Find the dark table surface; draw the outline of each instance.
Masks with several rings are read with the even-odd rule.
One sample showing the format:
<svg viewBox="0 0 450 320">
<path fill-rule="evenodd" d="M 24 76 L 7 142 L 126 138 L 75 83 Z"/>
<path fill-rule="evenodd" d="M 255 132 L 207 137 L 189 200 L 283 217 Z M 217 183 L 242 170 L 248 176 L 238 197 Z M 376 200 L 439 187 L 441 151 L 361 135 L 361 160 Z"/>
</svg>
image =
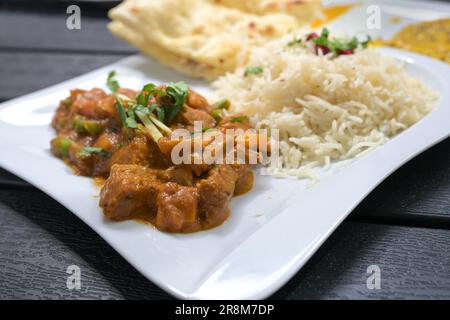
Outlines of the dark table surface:
<svg viewBox="0 0 450 320">
<path fill-rule="evenodd" d="M 301 271 L 272 297 L 283 299 L 359 299 L 450 298 L 450 138 L 407 163 L 378 187 L 362 202 Z M 96 234 L 67 210 L 42 192 L 16 177 L 0 169 L 0 299 L 124 299 L 128 298 L 157 299 L 171 297 L 142 276 Z M 136 52 L 133 48 L 111 36 L 106 29 L 106 6 L 90 5 L 80 2 L 82 13 L 81 30 L 66 30 L 66 4 L 59 1 L 15 1 L 0 1 L 0 102 L 49 86 L 118 60 Z M 78 265 L 81 270 L 81 290 L 68 290 L 66 284 L 68 275 L 66 271 L 69 265 Z M 366 285 L 367 267 L 377 264 L 381 271 L 381 289 L 369 290 Z"/>
</svg>

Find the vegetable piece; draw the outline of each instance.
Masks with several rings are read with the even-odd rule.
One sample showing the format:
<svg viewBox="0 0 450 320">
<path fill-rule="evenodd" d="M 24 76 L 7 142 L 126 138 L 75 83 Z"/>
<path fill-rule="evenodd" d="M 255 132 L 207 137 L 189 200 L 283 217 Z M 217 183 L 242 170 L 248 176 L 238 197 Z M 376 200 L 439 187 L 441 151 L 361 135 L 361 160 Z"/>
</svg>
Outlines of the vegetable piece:
<svg viewBox="0 0 450 320">
<path fill-rule="evenodd" d="M 315 48 L 316 54 L 319 54 L 319 50 L 324 55 L 328 54 L 330 51 L 331 50 L 327 47 L 323 45 L 316 44 Z"/>
<path fill-rule="evenodd" d="M 126 128 L 128 127 L 126 119 L 127 119 L 126 111 L 122 102 L 121 98 L 119 98 L 116 94 L 116 102 L 115 106 L 119 114 L 120 120 L 121 118 L 122 125 Z"/>
<path fill-rule="evenodd" d="M 212 111 L 211 115 L 216 121 L 220 121 L 221 120 L 223 116 L 222 115 L 222 109 L 216 109 Z"/>
<path fill-rule="evenodd" d="M 224 99 L 219 101 L 212 105 L 213 109 L 221 110 L 223 109 L 228 110 L 230 107 L 230 101 L 228 99 Z"/>
<path fill-rule="evenodd" d="M 104 124 L 98 121 L 85 121 L 84 123 L 84 127 L 87 132 L 92 135 L 97 135 L 103 132 L 104 128 L 105 128 Z"/>
<path fill-rule="evenodd" d="M 145 130 L 156 143 L 160 138 L 164 137 L 163 136 L 156 127 L 146 114 L 140 111 L 136 111 L 136 114 L 138 117 L 142 122 L 144 124 Z"/>
<path fill-rule="evenodd" d="M 258 66 L 247 66 L 244 73 L 244 77 L 247 77 L 249 75 L 254 75 L 259 74 L 263 72 L 263 68 Z"/>
<path fill-rule="evenodd" d="M 99 155 L 106 158 L 111 156 L 111 153 L 101 148 L 95 147 L 84 147 L 84 148 L 80 150 L 77 154 L 82 157 L 89 157 L 93 155 Z"/>
<path fill-rule="evenodd" d="M 81 117 L 77 116 L 73 118 L 72 127 L 77 133 L 81 134 L 86 132 L 85 131 L 84 127 L 82 123 Z"/>
<path fill-rule="evenodd" d="M 137 123 L 135 119 L 131 117 L 127 117 L 126 121 L 126 125 L 128 128 L 132 128 L 133 129 L 137 128 Z"/>
<path fill-rule="evenodd" d="M 136 106 L 134 105 L 132 105 L 128 107 L 125 112 L 126 112 L 126 121 L 125 121 L 127 128 L 131 128 L 133 129 L 137 128 L 137 124 L 135 112 Z"/>
<path fill-rule="evenodd" d="M 236 124 L 236 122 L 240 123 L 249 121 L 249 120 L 248 116 L 237 116 L 239 117 L 235 117 L 230 120 L 231 122 L 235 122 Z"/>
<path fill-rule="evenodd" d="M 104 123 L 100 121 L 92 120 L 87 120 L 79 116 L 76 116 L 73 121 L 72 125 L 75 131 L 80 134 L 84 134 L 97 135 L 101 133 L 105 128 Z"/>
<path fill-rule="evenodd" d="M 163 131 L 168 134 L 171 134 L 172 132 L 173 131 L 162 122 L 157 119 L 152 113 L 149 113 L 148 117 L 153 123 Z"/>
<path fill-rule="evenodd" d="M 116 102 L 115 106 L 119 114 L 123 127 L 135 129 L 137 127 L 137 123 L 134 111 L 135 106 L 135 102 L 124 95 L 117 94 L 115 95 L 116 101 Z M 124 101 L 128 104 L 128 108 L 125 108 L 123 101 Z"/>
<path fill-rule="evenodd" d="M 72 143 L 73 142 L 69 139 L 64 137 L 58 137 L 54 139 L 53 139 L 51 143 L 54 151 L 59 155 L 62 156 L 67 157 L 69 154 L 69 149 Z"/>
<path fill-rule="evenodd" d="M 223 117 L 223 110 L 228 110 L 230 107 L 230 102 L 228 99 L 224 99 L 217 102 L 213 105 L 213 109 L 214 109 L 211 114 L 211 115 L 216 121 L 220 121 Z"/>
<path fill-rule="evenodd" d="M 116 76 L 116 71 L 110 71 L 107 78 L 107 85 L 109 89 L 113 92 L 116 92 L 120 87 L 120 86 L 117 80 L 113 78 Z"/>
<path fill-rule="evenodd" d="M 352 50 L 344 50 L 340 52 L 340 55 L 349 55 L 354 54 L 354 51 Z"/>
</svg>

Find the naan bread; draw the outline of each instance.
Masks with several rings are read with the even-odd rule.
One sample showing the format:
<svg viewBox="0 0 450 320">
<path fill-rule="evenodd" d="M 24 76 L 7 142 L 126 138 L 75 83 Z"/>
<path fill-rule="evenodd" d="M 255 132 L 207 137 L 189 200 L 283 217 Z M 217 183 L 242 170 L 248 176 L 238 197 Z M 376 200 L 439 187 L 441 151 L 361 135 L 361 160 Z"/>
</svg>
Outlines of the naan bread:
<svg viewBox="0 0 450 320">
<path fill-rule="evenodd" d="M 207 0 L 210 2 L 215 4 L 237 9 L 249 13 L 261 15 L 264 15 L 272 13 L 285 13 L 295 17 L 298 21 L 299 24 L 305 26 L 317 19 L 322 19 L 325 17 L 322 10 L 321 0 Z"/>
<path fill-rule="evenodd" d="M 216 5 L 204 0 L 127 0 L 109 12 L 109 16 L 113 20 L 109 25 L 109 29 L 115 34 L 161 62 L 177 70 L 192 76 L 213 79 L 246 63 L 251 47 L 262 44 L 271 39 L 280 37 L 299 26 L 296 19 L 288 15 L 282 14 L 270 14 L 262 16 L 244 13 L 238 10 Z"/>
</svg>

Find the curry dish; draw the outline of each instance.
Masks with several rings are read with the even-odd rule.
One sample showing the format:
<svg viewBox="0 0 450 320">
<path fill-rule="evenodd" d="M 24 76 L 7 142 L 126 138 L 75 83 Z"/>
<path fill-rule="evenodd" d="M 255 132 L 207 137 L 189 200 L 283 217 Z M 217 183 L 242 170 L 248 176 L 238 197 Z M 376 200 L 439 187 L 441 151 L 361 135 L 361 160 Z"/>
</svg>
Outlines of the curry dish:
<svg viewBox="0 0 450 320">
<path fill-rule="evenodd" d="M 407 26 L 398 32 L 392 39 L 385 41 L 380 40 L 378 44 L 382 44 L 423 54 L 445 62 L 450 63 L 450 19 L 446 19 L 442 19 L 422 22 L 417 24 L 412 24 Z"/>
<path fill-rule="evenodd" d="M 113 78 L 114 74 L 110 74 L 108 82 L 114 93 L 110 94 L 101 89 L 84 90 L 78 89 L 72 90 L 69 97 L 61 102 L 51 124 L 58 136 L 51 141 L 51 152 L 70 165 L 77 174 L 92 177 L 101 177 L 106 179 L 100 194 L 100 205 L 106 217 L 113 220 L 137 219 L 149 222 L 161 230 L 171 232 L 193 232 L 211 228 L 222 224 L 231 213 L 228 207 L 231 197 L 250 191 L 253 183 L 253 175 L 250 164 L 186 164 L 174 165 L 169 154 L 175 143 L 165 133 L 177 128 L 183 128 L 194 134 L 194 121 L 201 121 L 203 127 L 220 131 L 231 128 L 246 129 L 250 127 L 247 117 L 242 115 L 224 116 L 220 111 L 228 106 L 225 100 L 213 106 L 202 96 L 190 89 L 183 83 L 171 83 L 166 86 L 147 85 L 139 92 L 119 87 L 118 83 Z"/>
</svg>

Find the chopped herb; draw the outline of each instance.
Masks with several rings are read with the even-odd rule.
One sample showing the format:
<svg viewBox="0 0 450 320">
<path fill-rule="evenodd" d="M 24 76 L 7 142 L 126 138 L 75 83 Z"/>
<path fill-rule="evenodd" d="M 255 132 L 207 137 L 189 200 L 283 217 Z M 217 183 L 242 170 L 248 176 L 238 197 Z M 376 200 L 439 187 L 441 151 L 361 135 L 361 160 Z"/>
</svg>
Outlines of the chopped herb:
<svg viewBox="0 0 450 320">
<path fill-rule="evenodd" d="M 127 119 L 126 111 L 120 98 L 116 96 L 116 102 L 115 106 L 119 114 L 119 116 L 121 120 L 122 124 L 124 127 L 128 127 L 126 119 Z"/>
<path fill-rule="evenodd" d="M 147 106 L 149 99 L 154 90 L 156 86 L 155 84 L 149 83 L 150 84 L 146 84 L 138 95 L 137 94 L 136 101 L 137 103 L 144 106 Z"/>
<path fill-rule="evenodd" d="M 316 38 L 313 38 L 312 41 L 316 44 L 328 47 L 329 41 L 328 36 L 329 38 L 329 30 L 326 28 L 325 27 L 322 31 L 320 36 Z"/>
<path fill-rule="evenodd" d="M 297 40 L 296 38 L 292 40 L 287 43 L 288 48 L 289 47 L 292 47 L 298 45 L 302 43 L 302 39 L 298 38 Z"/>
<path fill-rule="evenodd" d="M 132 100 L 124 95 L 116 93 L 116 108 L 119 114 L 123 127 L 128 128 L 136 129 L 147 132 L 153 140 L 158 141 L 162 136 L 160 131 L 171 134 L 172 130 L 166 125 L 171 122 L 184 106 L 187 100 L 189 92 L 189 87 L 183 82 L 177 83 L 169 83 L 164 90 L 158 89 L 156 85 L 150 83 L 144 86 L 139 94 L 137 95 L 136 100 Z M 158 101 L 161 103 L 154 103 L 151 97 L 157 95 L 165 98 Z"/>
<path fill-rule="evenodd" d="M 164 105 L 164 114 L 166 123 L 170 123 L 175 117 L 179 113 L 186 102 L 189 92 L 189 88 L 187 84 L 183 82 L 179 82 L 175 83 L 170 82 L 166 88 L 166 94 L 172 98 L 175 104 L 171 105 Z"/>
<path fill-rule="evenodd" d="M 173 131 L 162 122 L 157 119 L 154 115 L 155 114 L 150 113 L 148 116 L 148 117 L 157 127 L 163 131 L 168 134 L 171 134 L 172 132 Z"/>
<path fill-rule="evenodd" d="M 143 113 L 148 114 L 150 113 L 150 108 L 146 107 L 142 105 L 139 104 L 137 105 L 132 108 L 134 112 L 138 111 Z"/>
<path fill-rule="evenodd" d="M 163 137 L 161 133 L 147 115 L 141 112 L 137 111 L 136 114 L 139 118 L 143 124 L 145 130 L 156 143 L 159 139 Z"/>
<path fill-rule="evenodd" d="M 133 117 L 128 117 L 126 120 L 126 124 L 128 128 L 132 128 L 133 129 L 137 128 L 137 123 L 136 119 L 132 118 Z"/>
<path fill-rule="evenodd" d="M 192 137 L 198 134 L 210 131 L 213 129 L 211 128 L 203 128 L 201 132 L 199 131 L 195 131 L 191 132 L 190 136 L 191 134 L 191 138 Z"/>
<path fill-rule="evenodd" d="M 130 128 L 135 129 L 137 128 L 137 124 L 135 112 L 138 107 L 142 107 L 144 110 L 145 108 L 139 105 L 129 105 L 127 109 L 126 110 L 126 118 L 125 122 L 127 127 Z"/>
<path fill-rule="evenodd" d="M 163 121 L 164 121 L 165 117 L 165 111 L 163 107 L 159 105 L 158 106 L 156 109 L 157 112 L 157 116 L 158 120 Z"/>
<path fill-rule="evenodd" d="M 240 123 L 249 121 L 249 118 L 246 116 L 237 116 L 239 117 L 235 117 L 231 119 L 231 122 L 236 122 Z"/>
<path fill-rule="evenodd" d="M 62 103 L 65 107 L 69 107 L 72 103 L 72 102 L 71 98 L 67 98 L 63 100 Z"/>
<path fill-rule="evenodd" d="M 155 103 L 151 105 L 150 105 L 148 109 L 149 113 L 154 113 L 152 112 L 156 111 L 156 116 L 159 121 L 164 121 L 165 117 L 164 107 L 162 105 Z"/>
<path fill-rule="evenodd" d="M 362 41 L 360 41 L 360 43 L 363 48 L 367 48 L 369 44 L 372 40 L 371 36 L 370 35 L 366 35 L 366 40 Z"/>
<path fill-rule="evenodd" d="M 228 110 L 230 107 L 230 101 L 228 99 L 224 99 L 217 102 L 213 105 L 213 109 L 223 110 L 222 109 Z"/>
<path fill-rule="evenodd" d="M 321 33 L 320 37 L 310 39 L 316 44 L 316 53 L 320 48 L 324 54 L 328 53 L 330 51 L 337 55 L 353 54 L 355 49 L 356 49 L 360 46 L 366 49 L 371 40 L 371 36 L 367 35 L 365 40 L 361 41 L 356 37 L 352 37 L 351 39 L 345 39 L 339 38 L 329 39 L 329 32 L 327 28 L 324 28 Z"/>
<path fill-rule="evenodd" d="M 78 155 L 82 157 L 88 157 L 92 155 L 99 155 L 103 157 L 110 157 L 111 155 L 111 153 L 101 148 L 95 147 L 84 147 L 83 149 L 78 152 Z"/>
<path fill-rule="evenodd" d="M 212 111 L 211 115 L 216 121 L 220 121 L 222 118 L 222 109 L 216 109 Z"/>
<path fill-rule="evenodd" d="M 258 66 L 247 66 L 244 73 L 244 77 L 248 76 L 249 75 L 254 75 L 259 74 L 263 72 L 263 68 Z"/>
<path fill-rule="evenodd" d="M 113 78 L 116 76 L 116 72 L 114 71 L 110 71 L 107 78 L 107 85 L 108 87 L 112 92 L 116 92 L 120 87 L 120 86 L 117 80 Z"/>
</svg>

